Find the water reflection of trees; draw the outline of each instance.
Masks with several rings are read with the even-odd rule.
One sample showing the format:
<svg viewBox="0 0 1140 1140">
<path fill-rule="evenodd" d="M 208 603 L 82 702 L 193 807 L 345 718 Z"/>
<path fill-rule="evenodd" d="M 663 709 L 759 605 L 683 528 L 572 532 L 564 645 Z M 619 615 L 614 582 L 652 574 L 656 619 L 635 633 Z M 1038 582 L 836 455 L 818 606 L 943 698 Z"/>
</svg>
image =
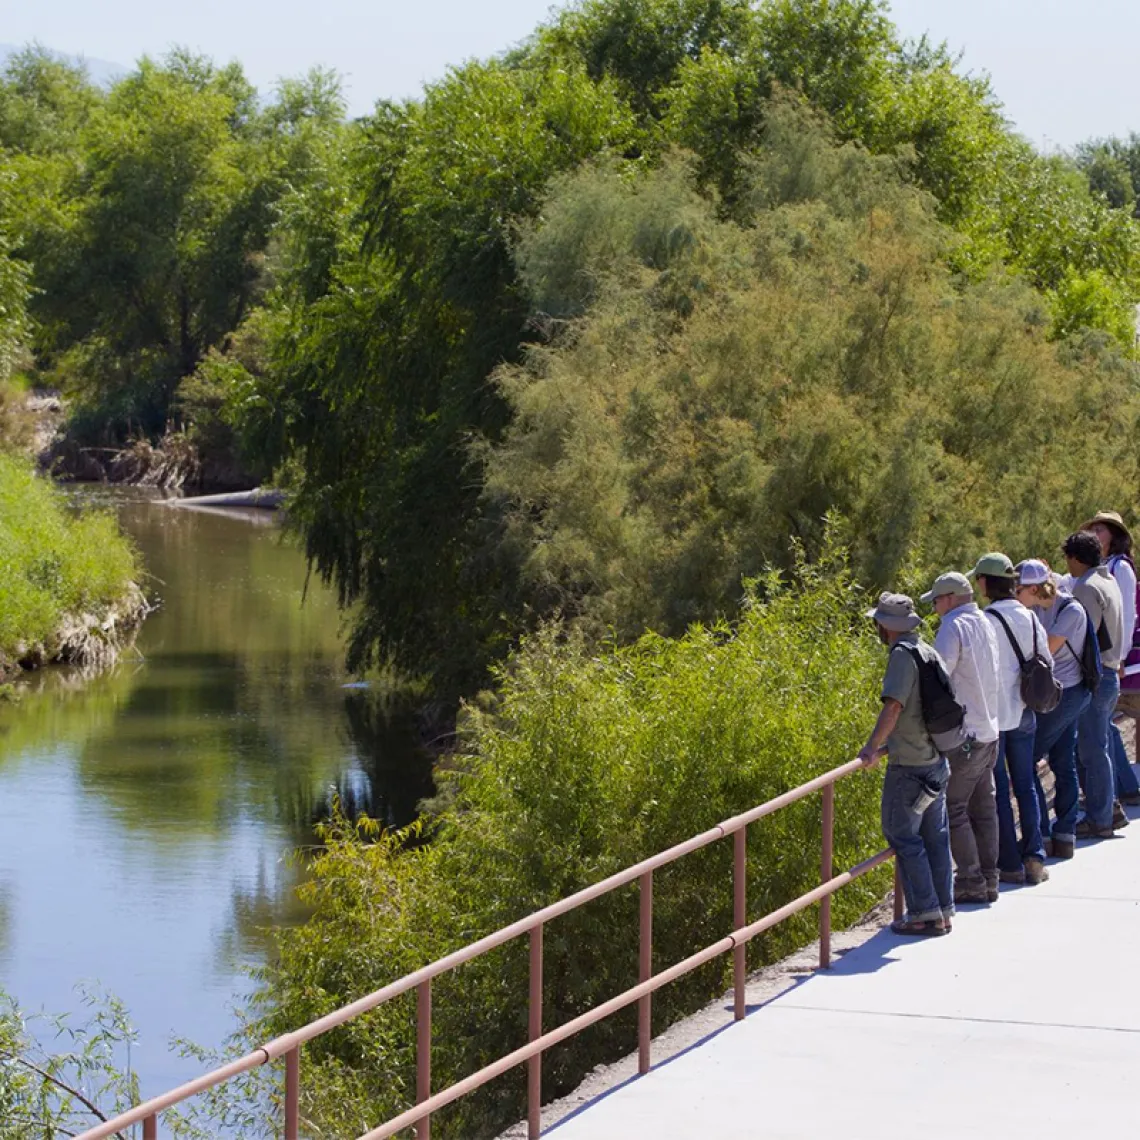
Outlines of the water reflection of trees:
<svg viewBox="0 0 1140 1140">
<path fill-rule="evenodd" d="M 316 789 L 312 783 L 294 782 L 289 797 L 279 801 L 280 819 L 289 828 L 294 850 L 271 867 L 262 862 L 254 876 L 234 883 L 231 893 L 231 921 L 217 941 L 218 968 L 264 961 L 273 948 L 272 930 L 302 922 L 308 913 L 296 897 L 296 886 L 304 875 L 305 854 L 317 844 L 315 825 L 330 817 L 335 796 L 343 813 L 353 819 L 365 814 L 395 829 L 417 818 L 420 801 L 434 794 L 431 754 L 423 747 L 419 718 L 411 703 L 380 700 L 370 694 L 355 692 L 344 695 L 345 724 L 352 747 L 352 763 L 338 771 L 334 780 Z"/>
<path fill-rule="evenodd" d="M 149 858 L 159 863 L 179 860 L 188 849 L 254 827 L 262 866 L 235 866 L 229 876 L 232 918 L 218 940 L 221 961 L 260 960 L 266 949 L 263 930 L 301 917 L 293 892 L 302 869 L 286 860 L 291 849 L 313 843 L 313 823 L 327 816 L 335 794 L 351 816 L 364 811 L 393 827 L 414 819 L 418 800 L 432 792 L 430 760 L 421 747 L 413 710 L 343 688 L 341 620 L 333 597 L 311 582 L 305 596 L 305 565 L 301 553 L 274 534 L 221 518 L 138 504 L 125 509 L 123 518 L 139 545 L 163 607 L 142 627 L 137 655 L 77 691 L 65 691 L 61 674 L 44 674 L 46 691 L 0 712 L 0 769 L 15 755 L 34 765 L 40 755 L 74 755 L 79 786 L 122 837 L 142 842 Z"/>
</svg>

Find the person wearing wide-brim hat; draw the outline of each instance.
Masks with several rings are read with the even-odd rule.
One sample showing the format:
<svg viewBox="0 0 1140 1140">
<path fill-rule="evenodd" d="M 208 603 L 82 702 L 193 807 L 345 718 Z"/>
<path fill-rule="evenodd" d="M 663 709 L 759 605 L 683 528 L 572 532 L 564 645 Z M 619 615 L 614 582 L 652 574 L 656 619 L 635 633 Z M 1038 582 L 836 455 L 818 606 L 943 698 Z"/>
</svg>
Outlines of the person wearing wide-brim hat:
<svg viewBox="0 0 1140 1140">
<path fill-rule="evenodd" d="M 1089 704 L 1078 720 L 1078 756 L 1084 779 L 1085 813 L 1077 825 L 1076 838 L 1111 838 L 1115 829 L 1128 824 L 1128 818 L 1116 798 L 1117 777 L 1114 768 L 1112 740 L 1112 721 L 1120 689 L 1119 671 L 1124 657 L 1124 622 L 1121 590 L 1103 560 L 1100 544 L 1094 532 L 1082 530 L 1069 535 L 1062 544 L 1073 595 L 1086 610 L 1096 636 L 1101 656 L 1100 678 Z"/>
<path fill-rule="evenodd" d="M 953 913 L 953 873 L 946 808 L 946 789 L 949 779 L 949 766 L 934 744 L 924 719 L 917 657 L 946 671 L 934 648 L 919 639 L 917 631 L 921 621 L 909 596 L 886 592 L 866 615 L 875 622 L 881 640 L 891 648 L 882 687 L 882 710 L 859 758 L 866 766 L 873 766 L 885 750 L 889 759 L 883 785 L 881 814 L 883 834 L 895 853 L 906 902 L 906 915 L 891 925 L 895 933 L 910 935 L 942 935 L 950 932 Z"/>
<path fill-rule="evenodd" d="M 1132 555 L 1133 540 L 1128 527 L 1119 513 L 1114 511 L 1101 511 L 1082 525 L 1082 530 L 1090 532 L 1097 538 L 1105 564 L 1121 591 L 1125 642 L 1120 677 L 1120 693 L 1115 713 L 1140 718 L 1140 637 L 1138 605 L 1137 575 Z M 1110 748 L 1112 755 L 1117 798 L 1124 804 L 1140 805 L 1140 785 L 1131 767 L 1119 729 L 1114 723 L 1110 728 Z M 1119 808 L 1114 817 L 1118 825 L 1127 818 Z"/>
</svg>

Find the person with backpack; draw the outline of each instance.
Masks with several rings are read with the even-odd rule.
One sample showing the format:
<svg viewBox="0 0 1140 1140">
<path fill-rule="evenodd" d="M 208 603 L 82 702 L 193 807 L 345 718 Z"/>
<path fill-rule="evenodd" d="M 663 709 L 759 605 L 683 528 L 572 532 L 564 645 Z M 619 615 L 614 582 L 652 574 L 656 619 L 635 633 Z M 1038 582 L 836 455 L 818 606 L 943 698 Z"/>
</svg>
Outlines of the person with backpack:
<svg viewBox="0 0 1140 1140">
<path fill-rule="evenodd" d="M 1078 720 L 1078 758 L 1084 770 L 1085 816 L 1077 823 L 1076 838 L 1111 838 L 1115 828 L 1128 824 L 1122 809 L 1114 811 L 1115 780 L 1110 749 L 1110 727 L 1120 688 L 1119 671 L 1123 659 L 1124 627 L 1123 601 L 1119 587 L 1109 570 L 1101 561 L 1101 547 L 1095 535 L 1086 530 L 1068 535 L 1062 546 L 1072 584 L 1071 593 L 1084 607 L 1095 631 L 1101 654 L 1101 671 L 1096 693 Z"/>
<path fill-rule="evenodd" d="M 1061 699 L 1055 709 L 1037 715 L 1032 757 L 1046 756 L 1055 779 L 1054 822 L 1051 827 L 1047 801 L 1040 780 L 1036 780 L 1045 853 L 1064 860 L 1073 858 L 1080 799 L 1076 755 L 1078 721 L 1099 685 L 1101 663 L 1099 651 L 1087 612 L 1071 594 L 1059 591 L 1056 577 L 1044 562 L 1030 559 L 1017 564 L 1016 598 L 1038 614 L 1047 635 L 1056 678 L 1062 687 Z"/>
<path fill-rule="evenodd" d="M 954 909 L 953 873 L 946 808 L 946 789 L 951 771 L 932 735 L 931 728 L 949 747 L 960 741 L 964 712 L 954 701 L 944 665 L 934 648 L 917 637 L 921 621 L 909 596 L 884 592 L 867 616 L 875 621 L 880 639 L 891 648 L 882 687 L 882 710 L 859 758 L 865 766 L 874 766 L 885 749 L 888 760 L 882 791 L 881 814 L 884 837 L 895 853 L 906 904 L 906 914 L 891 925 L 896 935 L 939 936 L 951 932 Z"/>
<path fill-rule="evenodd" d="M 1137 625 L 1140 591 L 1132 555 L 1132 537 L 1119 512 L 1101 511 L 1081 527 L 1097 537 L 1105 564 L 1121 591 L 1124 620 L 1124 660 L 1121 672 L 1121 692 L 1115 711 L 1116 715 L 1132 715 L 1134 719 L 1140 719 L 1130 708 L 1135 708 L 1140 691 L 1140 629 Z M 1133 806 L 1140 805 L 1140 784 L 1131 766 L 1119 728 L 1114 722 L 1110 727 L 1110 749 L 1113 761 L 1116 794 L 1121 803 Z"/>
<path fill-rule="evenodd" d="M 1045 631 L 1037 617 L 1014 597 L 1018 577 L 1010 559 L 1000 552 L 983 555 L 969 575 L 975 578 L 989 604 L 983 613 L 993 624 L 999 651 L 998 689 L 999 753 L 994 775 L 999 829 L 998 879 L 1012 884 L 1038 884 L 1048 879 L 1042 830 L 1042 813 L 1037 791 L 1034 745 L 1036 714 L 1057 706 L 1062 692 L 1052 673 L 1052 660 Z M 1010 799 L 1011 784 L 1018 806 L 1022 834 L 1019 842 Z"/>
<path fill-rule="evenodd" d="M 951 770 L 946 796 L 951 849 L 955 865 L 954 904 L 986 904 L 997 901 L 999 832 L 994 780 L 999 744 L 997 693 L 999 649 L 992 623 L 985 618 L 975 601 L 972 585 L 963 574 L 952 572 L 940 575 L 920 601 L 931 604 L 941 620 L 933 645 L 946 667 L 955 698 L 964 706 L 964 740 L 945 754 Z"/>
</svg>

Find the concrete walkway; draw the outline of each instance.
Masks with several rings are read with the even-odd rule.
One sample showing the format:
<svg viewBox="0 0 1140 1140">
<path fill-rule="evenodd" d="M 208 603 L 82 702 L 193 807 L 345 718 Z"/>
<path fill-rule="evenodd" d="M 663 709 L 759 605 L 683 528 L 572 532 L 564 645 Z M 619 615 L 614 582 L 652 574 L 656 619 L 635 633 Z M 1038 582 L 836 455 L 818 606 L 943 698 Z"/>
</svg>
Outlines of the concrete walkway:
<svg viewBox="0 0 1140 1140">
<path fill-rule="evenodd" d="M 596 1099 L 548 1131 L 557 1140 L 793 1140 L 906 1140 L 921 1136 L 952 1140 L 1129 1133 L 1140 1069 L 1140 990 L 1135 981 L 1140 960 L 1140 821 L 1111 840 L 1082 845 L 1071 862 L 1050 864 L 1052 879 L 1039 887 L 1005 888 L 997 905 L 960 911 L 951 936 L 917 942 L 883 931 L 840 957 L 829 972 L 814 972 L 780 996 L 650 1072 Z"/>
</svg>

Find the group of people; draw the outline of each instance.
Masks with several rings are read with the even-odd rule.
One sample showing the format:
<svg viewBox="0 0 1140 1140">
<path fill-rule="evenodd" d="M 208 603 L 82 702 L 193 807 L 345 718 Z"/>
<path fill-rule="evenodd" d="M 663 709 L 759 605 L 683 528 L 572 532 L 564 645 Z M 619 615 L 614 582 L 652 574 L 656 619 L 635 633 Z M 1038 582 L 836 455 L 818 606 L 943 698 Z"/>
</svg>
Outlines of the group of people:
<svg viewBox="0 0 1140 1140">
<path fill-rule="evenodd" d="M 889 652 L 879 717 L 859 757 L 867 767 L 888 756 L 882 795 L 882 829 L 897 858 L 906 911 L 892 926 L 898 934 L 934 936 L 950 933 L 957 904 L 991 905 L 999 899 L 999 883 L 1039 884 L 1049 877 L 1046 859 L 1073 859 L 1077 840 L 1107 839 L 1130 822 L 1123 805 L 1140 805 L 1140 789 L 1116 722 L 1117 717 L 1140 718 L 1140 600 L 1129 529 L 1118 512 L 1099 512 L 1061 544 L 1066 573 L 1056 573 L 1044 560 L 1028 559 L 1016 565 L 1002 553 L 984 554 L 969 573 L 942 573 L 920 600 L 931 605 L 941 621 L 932 646 L 918 636 L 922 621 L 910 596 L 884 592 L 869 614 Z M 1037 770 L 1043 758 L 1053 775 L 1052 810 Z M 983 610 L 975 601 L 974 584 L 987 604 Z"/>
</svg>

